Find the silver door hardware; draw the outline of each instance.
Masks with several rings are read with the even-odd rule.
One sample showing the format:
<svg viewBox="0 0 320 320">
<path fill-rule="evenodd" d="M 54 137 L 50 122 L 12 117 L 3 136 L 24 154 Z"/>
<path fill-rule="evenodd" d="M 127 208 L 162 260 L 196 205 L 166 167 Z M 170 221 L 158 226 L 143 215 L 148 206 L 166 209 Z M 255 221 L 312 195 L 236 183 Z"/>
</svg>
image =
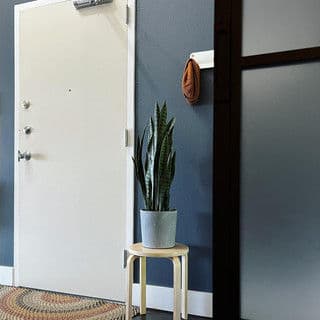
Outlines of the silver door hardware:
<svg viewBox="0 0 320 320">
<path fill-rule="evenodd" d="M 25 109 L 28 109 L 30 107 L 31 103 L 32 102 L 28 101 L 24 100 L 22 103 L 22 107 Z"/>
<path fill-rule="evenodd" d="M 128 26 L 130 21 L 129 20 L 130 9 L 128 3 L 126 6 L 126 23 Z"/>
<path fill-rule="evenodd" d="M 124 146 L 127 147 L 128 147 L 128 129 L 125 128 L 124 131 Z"/>
<path fill-rule="evenodd" d="M 124 248 L 123 255 L 123 267 L 124 269 L 128 266 L 127 265 L 128 251 L 125 249 Z"/>
<path fill-rule="evenodd" d="M 23 132 L 27 135 L 31 134 L 32 130 L 33 129 L 29 126 L 26 126 L 23 128 Z"/>
<path fill-rule="evenodd" d="M 18 151 L 18 161 L 22 160 L 23 159 L 27 161 L 29 161 L 31 158 L 31 153 L 26 151 L 27 152 L 20 153 L 22 152 Z"/>
<path fill-rule="evenodd" d="M 74 0 L 73 3 L 76 9 L 80 9 L 84 8 L 89 7 L 100 5 L 113 2 L 113 0 Z"/>
</svg>

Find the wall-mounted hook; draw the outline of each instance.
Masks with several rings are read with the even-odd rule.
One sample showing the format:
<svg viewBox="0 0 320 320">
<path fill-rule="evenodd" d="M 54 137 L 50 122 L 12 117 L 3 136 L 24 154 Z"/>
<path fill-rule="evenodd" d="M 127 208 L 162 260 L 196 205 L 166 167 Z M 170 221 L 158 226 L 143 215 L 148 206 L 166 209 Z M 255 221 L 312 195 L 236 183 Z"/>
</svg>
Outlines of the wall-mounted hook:
<svg viewBox="0 0 320 320">
<path fill-rule="evenodd" d="M 190 58 L 194 59 L 198 64 L 201 70 L 202 69 L 213 68 L 214 66 L 214 50 L 207 50 L 209 51 L 204 51 L 194 52 L 190 54 Z"/>
</svg>

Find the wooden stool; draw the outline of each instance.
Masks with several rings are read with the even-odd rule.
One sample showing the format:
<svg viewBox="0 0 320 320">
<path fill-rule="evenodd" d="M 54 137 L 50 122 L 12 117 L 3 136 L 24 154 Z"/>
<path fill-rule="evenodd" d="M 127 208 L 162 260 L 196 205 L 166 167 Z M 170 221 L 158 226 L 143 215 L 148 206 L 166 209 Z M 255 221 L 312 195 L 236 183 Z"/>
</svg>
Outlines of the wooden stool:
<svg viewBox="0 0 320 320">
<path fill-rule="evenodd" d="M 132 295 L 133 273 L 133 263 L 139 256 L 140 264 L 140 314 L 142 315 L 146 314 L 146 257 L 161 258 L 168 258 L 173 261 L 174 281 L 174 305 L 173 320 L 180 320 L 181 306 L 181 283 L 182 285 L 182 318 L 187 320 L 188 314 L 187 310 L 188 290 L 188 254 L 189 250 L 188 246 L 176 243 L 175 247 L 166 249 L 152 249 L 143 247 L 141 242 L 130 245 L 128 252 L 127 267 L 127 286 L 126 309 L 126 320 L 130 320 L 132 317 Z M 180 255 L 182 260 L 182 283 L 181 280 L 181 272 Z"/>
</svg>

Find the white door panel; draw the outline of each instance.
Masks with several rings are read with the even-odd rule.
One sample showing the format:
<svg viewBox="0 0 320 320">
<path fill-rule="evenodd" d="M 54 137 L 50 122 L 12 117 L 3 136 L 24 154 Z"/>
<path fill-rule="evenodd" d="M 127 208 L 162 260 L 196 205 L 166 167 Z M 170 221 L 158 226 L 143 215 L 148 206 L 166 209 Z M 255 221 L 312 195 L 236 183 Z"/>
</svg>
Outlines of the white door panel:
<svg viewBox="0 0 320 320">
<path fill-rule="evenodd" d="M 17 234 L 16 275 L 17 285 L 119 300 L 124 299 L 124 273 L 122 269 L 122 253 L 125 246 L 126 216 L 126 151 L 123 142 L 123 134 L 126 122 L 127 40 L 127 27 L 125 23 L 125 0 L 118 0 L 110 4 L 77 11 L 69 1 L 21 10 L 19 15 L 18 50 L 16 60 L 18 67 L 16 115 L 16 149 L 32 152 L 31 161 L 22 160 L 16 164 L 16 206 L 18 225 Z M 33 128 L 31 135 L 25 135 L 21 129 L 28 124 Z M 30 108 L 25 110 L 20 106 L 23 100 L 31 100 Z"/>
</svg>

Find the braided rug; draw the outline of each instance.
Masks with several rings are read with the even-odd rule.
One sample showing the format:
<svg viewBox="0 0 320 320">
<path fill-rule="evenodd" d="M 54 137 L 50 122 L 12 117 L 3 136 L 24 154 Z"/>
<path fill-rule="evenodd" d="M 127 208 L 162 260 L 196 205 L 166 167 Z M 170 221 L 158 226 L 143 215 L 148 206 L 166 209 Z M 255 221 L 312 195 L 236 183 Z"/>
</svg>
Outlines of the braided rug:
<svg viewBox="0 0 320 320">
<path fill-rule="evenodd" d="M 101 299 L 89 298 L 71 295 L 50 292 L 24 288 L 19 288 L 4 286 L 0 286 L 0 319 L 3 320 L 120 320 L 125 319 L 125 305 L 121 303 L 112 302 Z M 133 307 L 132 315 L 138 315 L 138 308 Z"/>
</svg>

